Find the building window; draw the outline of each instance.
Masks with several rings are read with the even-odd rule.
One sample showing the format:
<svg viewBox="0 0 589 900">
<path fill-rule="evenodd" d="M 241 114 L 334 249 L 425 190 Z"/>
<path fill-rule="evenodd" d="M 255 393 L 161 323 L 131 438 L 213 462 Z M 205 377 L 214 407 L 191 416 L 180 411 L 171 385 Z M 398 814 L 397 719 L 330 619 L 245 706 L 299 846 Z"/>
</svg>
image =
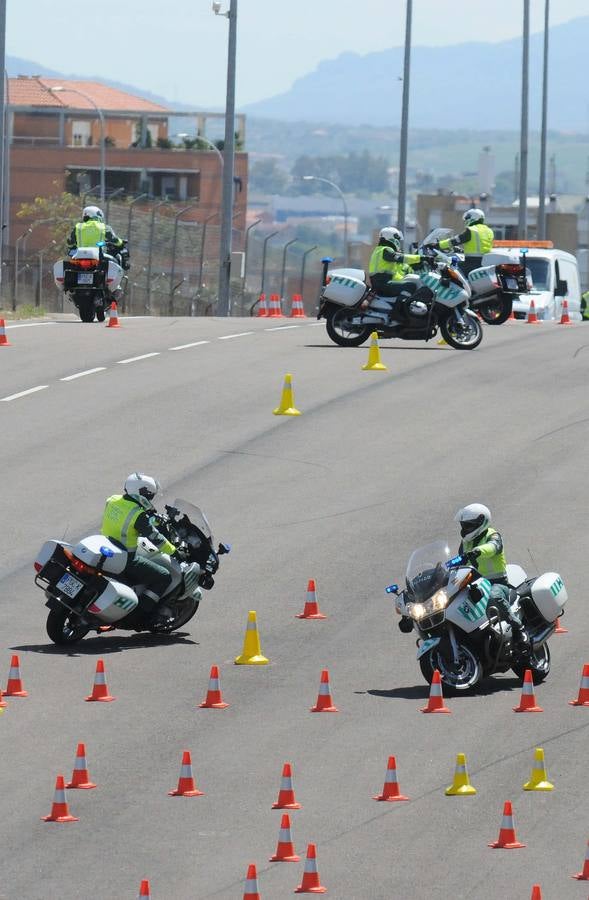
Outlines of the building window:
<svg viewBox="0 0 589 900">
<path fill-rule="evenodd" d="M 91 145 L 91 123 L 85 119 L 81 121 L 73 121 L 72 126 L 72 146 L 78 147 Z"/>
</svg>

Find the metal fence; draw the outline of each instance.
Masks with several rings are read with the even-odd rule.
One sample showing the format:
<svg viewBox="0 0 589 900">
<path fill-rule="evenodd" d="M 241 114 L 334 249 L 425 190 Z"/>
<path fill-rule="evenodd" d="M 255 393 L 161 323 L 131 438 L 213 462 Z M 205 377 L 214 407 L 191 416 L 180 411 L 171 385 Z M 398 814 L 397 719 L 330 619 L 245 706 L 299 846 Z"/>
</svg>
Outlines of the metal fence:
<svg viewBox="0 0 589 900">
<path fill-rule="evenodd" d="M 140 315 L 216 315 L 220 227 L 216 212 L 201 224 L 189 219 L 197 204 L 180 204 L 138 197 L 129 202 L 111 201 L 106 204 L 106 218 L 117 234 L 128 239 L 131 263 L 125 294 L 119 303 L 121 313 Z M 232 268 L 231 311 L 234 316 L 255 314 L 260 293 L 279 294 L 283 299 L 283 311 L 289 313 L 292 294 L 301 293 L 309 315 L 315 312 L 321 266 L 316 248 L 306 246 L 283 232 L 257 221 L 245 232 L 235 229 L 233 235 L 235 255 Z M 50 312 L 73 312 L 73 306 L 53 281 L 53 263 L 62 257 L 64 248 L 52 240 L 42 250 L 29 250 L 27 233 L 17 240 L 17 245 L 6 253 L 2 269 L 0 308 L 16 310 L 25 305 L 41 307 Z"/>
</svg>

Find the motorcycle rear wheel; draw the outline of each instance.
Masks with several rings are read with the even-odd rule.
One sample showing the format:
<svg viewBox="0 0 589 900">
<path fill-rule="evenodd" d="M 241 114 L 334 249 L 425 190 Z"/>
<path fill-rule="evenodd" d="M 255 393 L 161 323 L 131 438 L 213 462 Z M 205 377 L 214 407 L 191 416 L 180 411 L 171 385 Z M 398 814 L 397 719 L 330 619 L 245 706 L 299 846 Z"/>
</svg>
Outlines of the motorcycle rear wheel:
<svg viewBox="0 0 589 900">
<path fill-rule="evenodd" d="M 438 670 L 444 685 L 460 692 L 472 689 L 481 679 L 483 674 L 482 664 L 470 649 L 462 644 L 458 644 L 461 660 L 461 664 L 459 668 L 455 666 L 452 660 L 448 660 L 435 649 L 421 657 L 419 661 L 422 674 L 427 683 L 431 685 L 434 669 Z"/>
<path fill-rule="evenodd" d="M 357 310 L 346 307 L 338 307 L 328 313 L 326 320 L 326 329 L 329 337 L 337 346 L 357 347 L 364 343 L 370 336 L 373 329 L 369 326 L 358 327 L 349 325 L 349 320 L 359 313 Z"/>
<path fill-rule="evenodd" d="M 56 645 L 63 646 L 72 645 L 82 640 L 90 631 L 90 627 L 81 622 L 78 616 L 75 615 L 65 608 L 59 608 L 50 610 L 47 620 L 46 627 L 47 633 L 49 637 Z"/>
<path fill-rule="evenodd" d="M 455 349 L 464 350 L 472 350 L 479 346 L 483 337 L 483 332 L 481 324 L 477 316 L 469 310 L 462 315 L 466 323 L 466 328 L 458 323 L 452 315 L 440 323 L 440 329 L 442 336 L 447 343 Z"/>
<path fill-rule="evenodd" d="M 168 604 L 174 613 L 174 622 L 169 631 L 174 631 L 187 624 L 197 611 L 200 603 L 199 599 L 188 597 L 174 603 Z"/>
<path fill-rule="evenodd" d="M 500 325 L 505 323 L 511 315 L 513 306 L 513 302 L 511 297 L 500 294 L 491 300 L 484 303 L 477 307 L 477 311 L 485 323 L 491 325 Z"/>
<path fill-rule="evenodd" d="M 534 683 L 536 685 L 544 681 L 550 672 L 551 664 L 550 651 L 547 642 L 538 648 L 530 657 L 528 661 L 514 665 L 511 670 L 523 681 L 526 669 L 531 669 Z"/>
<path fill-rule="evenodd" d="M 95 308 L 93 299 L 86 297 L 82 297 L 78 302 L 78 309 L 81 321 L 85 323 L 93 323 L 95 316 Z"/>
</svg>

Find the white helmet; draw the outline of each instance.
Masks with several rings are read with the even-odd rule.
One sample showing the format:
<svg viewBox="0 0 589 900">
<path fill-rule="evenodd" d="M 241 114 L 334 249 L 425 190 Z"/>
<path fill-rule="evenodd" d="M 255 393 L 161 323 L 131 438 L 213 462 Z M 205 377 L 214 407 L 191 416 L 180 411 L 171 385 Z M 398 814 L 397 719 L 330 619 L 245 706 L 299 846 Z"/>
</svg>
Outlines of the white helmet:
<svg viewBox="0 0 589 900">
<path fill-rule="evenodd" d="M 403 233 L 397 228 L 392 226 L 382 227 L 379 233 L 379 238 L 393 245 L 395 250 L 400 251 L 404 238 Z"/>
<path fill-rule="evenodd" d="M 473 225 L 479 223 L 484 223 L 485 219 L 485 214 L 483 210 L 479 208 L 472 208 L 463 213 L 463 219 L 467 226 Z"/>
<path fill-rule="evenodd" d="M 124 486 L 124 492 L 146 508 L 150 508 L 155 497 L 160 489 L 160 484 L 156 479 L 143 473 L 136 472 L 129 475 L 126 480 Z"/>
<path fill-rule="evenodd" d="M 83 210 L 83 218 L 86 219 L 86 218 L 100 221 L 104 221 L 104 216 L 102 211 L 99 207 L 95 206 L 86 206 Z"/>
<path fill-rule="evenodd" d="M 491 512 L 487 507 L 479 503 L 472 503 L 459 510 L 455 517 L 455 521 L 460 524 L 462 538 L 471 541 L 483 533 L 489 526 L 491 519 Z"/>
</svg>

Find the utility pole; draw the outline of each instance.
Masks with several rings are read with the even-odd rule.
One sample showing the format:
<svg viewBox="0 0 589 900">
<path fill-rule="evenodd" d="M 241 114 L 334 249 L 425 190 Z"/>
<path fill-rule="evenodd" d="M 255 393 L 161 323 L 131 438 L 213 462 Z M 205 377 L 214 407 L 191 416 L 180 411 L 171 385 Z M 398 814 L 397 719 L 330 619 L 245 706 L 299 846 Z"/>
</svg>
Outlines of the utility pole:
<svg viewBox="0 0 589 900">
<path fill-rule="evenodd" d="M 228 58 L 225 119 L 225 132 L 223 156 L 222 201 L 220 247 L 219 288 L 218 313 L 221 317 L 230 315 L 230 290 L 234 181 L 235 127 L 235 91 L 236 69 L 237 24 L 238 0 L 230 0 L 229 11 L 225 14 L 229 21 Z"/>
<path fill-rule="evenodd" d="M 0 71 L 2 79 L 2 87 L 0 91 L 0 290 L 2 286 L 4 235 L 7 213 L 10 214 L 10 206 L 9 199 L 6 195 L 6 179 L 5 175 L 6 159 L 5 134 L 6 122 L 6 106 L 8 102 L 7 92 L 8 84 L 5 75 L 5 46 L 6 24 L 6 10 L 7 0 L 0 0 Z"/>
<path fill-rule="evenodd" d="M 529 48 L 530 26 L 530 0 L 523 0 L 523 41 L 522 64 L 522 91 L 521 114 L 520 151 L 518 238 L 523 240 L 527 239 L 527 184 L 528 162 L 528 111 L 529 89 Z"/>
<path fill-rule="evenodd" d="M 406 191 L 407 169 L 408 133 L 410 74 L 411 35 L 412 15 L 412 0 L 406 0 L 406 19 L 404 61 L 402 107 L 400 146 L 399 177 L 398 188 L 398 202 L 397 225 L 400 230 L 404 232 L 406 216 Z"/>
<path fill-rule="evenodd" d="M 543 72 L 542 105 L 541 140 L 538 217 L 537 226 L 537 238 L 544 240 L 546 236 L 546 210 L 545 206 L 546 190 L 547 109 L 548 81 L 549 23 L 549 0 L 545 0 L 544 31 Z"/>
</svg>

